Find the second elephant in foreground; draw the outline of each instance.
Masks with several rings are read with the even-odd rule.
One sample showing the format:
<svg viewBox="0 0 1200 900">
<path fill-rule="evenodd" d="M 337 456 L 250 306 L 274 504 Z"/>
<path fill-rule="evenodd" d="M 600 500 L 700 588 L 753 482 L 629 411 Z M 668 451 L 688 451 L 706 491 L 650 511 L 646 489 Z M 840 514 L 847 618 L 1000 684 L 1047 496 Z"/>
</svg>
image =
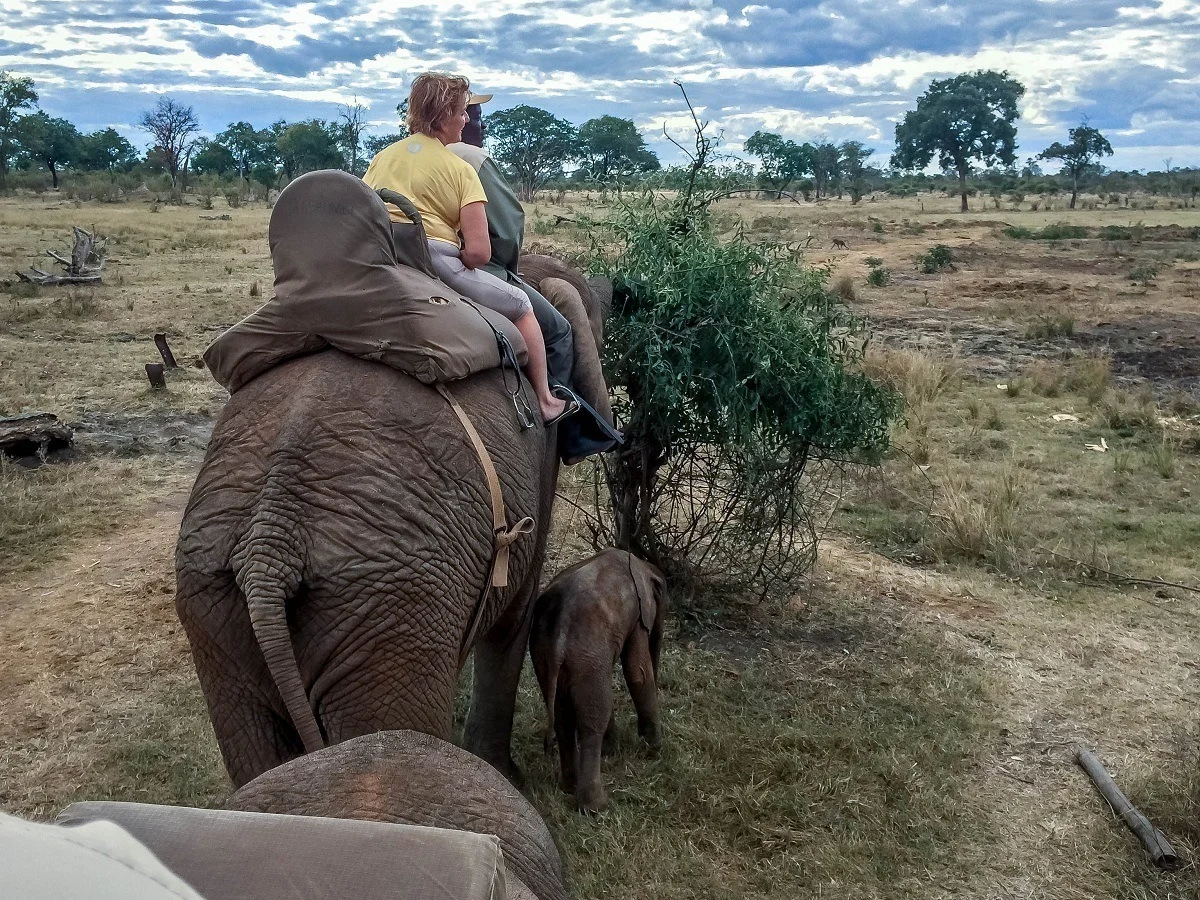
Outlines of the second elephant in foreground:
<svg viewBox="0 0 1200 900">
<path fill-rule="evenodd" d="M 561 857 L 541 816 L 523 796 L 491 766 L 466 751 L 432 736 L 410 731 L 389 731 L 355 738 L 299 758 L 264 773 L 235 792 L 226 804 L 229 810 L 378 821 L 470 831 L 498 836 L 505 859 L 509 899 L 566 900 L 568 896 Z"/>
<path fill-rule="evenodd" d="M 615 741 L 615 719 L 611 686 L 612 667 L 618 656 L 637 712 L 639 732 L 656 751 L 661 741 L 657 688 L 662 629 L 666 606 L 665 580 L 658 569 L 625 551 L 609 549 L 560 573 L 539 597 L 535 609 L 529 649 L 548 713 L 547 752 L 556 736 L 560 749 L 562 789 L 573 794 L 581 812 L 596 812 L 607 805 L 600 772 L 601 752 Z"/>
</svg>

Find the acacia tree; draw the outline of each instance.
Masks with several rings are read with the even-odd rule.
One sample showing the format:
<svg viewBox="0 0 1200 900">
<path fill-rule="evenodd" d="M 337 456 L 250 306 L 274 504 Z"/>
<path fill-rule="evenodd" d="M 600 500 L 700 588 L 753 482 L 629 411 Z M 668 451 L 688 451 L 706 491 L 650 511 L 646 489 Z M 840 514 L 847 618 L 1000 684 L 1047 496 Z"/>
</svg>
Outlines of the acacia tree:
<svg viewBox="0 0 1200 900">
<path fill-rule="evenodd" d="M 362 147 L 362 134 L 366 127 L 366 115 L 368 108 L 359 102 L 356 96 L 351 104 L 338 105 L 338 121 L 335 127 L 337 134 L 337 141 L 344 154 L 344 166 L 350 173 L 359 174 L 360 151 Z"/>
<path fill-rule="evenodd" d="M 853 202 L 858 203 L 863 193 L 863 182 L 866 171 L 866 160 L 874 153 L 873 149 L 864 147 L 860 141 L 847 140 L 839 146 L 842 173 L 847 181 Z"/>
<path fill-rule="evenodd" d="M 929 165 L 936 156 L 943 171 L 957 173 L 962 211 L 968 211 L 966 179 L 972 170 L 972 160 L 987 166 L 998 164 L 1011 165 L 1015 163 L 1017 104 L 1026 89 L 1006 72 L 981 71 L 932 82 L 928 90 L 918 99 L 916 109 L 908 112 L 896 127 L 896 149 L 891 158 L 892 167 L 903 170 L 921 169 Z"/>
<path fill-rule="evenodd" d="M 24 154 L 46 166 L 51 173 L 53 188 L 58 189 L 58 169 L 70 163 L 78 152 L 80 135 L 75 126 L 65 119 L 52 117 L 40 111 L 20 118 L 16 124 L 17 139 Z"/>
<path fill-rule="evenodd" d="M 1075 209 L 1081 176 L 1103 156 L 1111 156 L 1114 152 L 1108 140 L 1096 129 L 1089 126 L 1084 122 L 1079 126 L 1069 130 L 1069 143 L 1065 145 L 1059 142 L 1055 142 L 1039 154 L 1037 158 L 1047 160 L 1060 160 L 1063 164 L 1063 170 L 1072 178 L 1072 194 L 1069 207 Z"/>
<path fill-rule="evenodd" d="M 289 180 L 303 173 L 319 169 L 341 167 L 343 159 L 335 134 L 336 126 L 332 128 L 322 120 L 314 119 L 285 126 L 279 131 L 275 141 L 275 150 L 281 161 L 285 174 Z"/>
<path fill-rule="evenodd" d="M 179 173 L 184 167 L 196 140 L 194 135 L 201 129 L 193 107 L 181 104 L 166 96 L 160 97 L 153 110 L 145 111 L 137 124 L 152 135 L 156 147 L 161 153 L 162 162 L 175 185 L 178 181 Z"/>
<path fill-rule="evenodd" d="M 114 129 L 110 127 L 80 137 L 76 162 L 80 167 L 95 171 L 107 171 L 112 175 L 118 170 L 130 168 L 137 160 L 137 152 L 131 143 Z"/>
<path fill-rule="evenodd" d="M 592 179 L 602 183 L 607 183 L 658 170 L 660 163 L 657 156 L 645 146 L 645 142 L 632 120 L 605 115 L 587 121 L 578 129 L 579 159 L 583 171 Z"/>
<path fill-rule="evenodd" d="M 775 194 L 775 198 L 779 200 L 790 182 L 812 171 L 813 154 L 811 144 L 800 145 L 777 134 L 759 130 L 752 134 L 742 146 L 745 151 L 759 159 L 758 181 Z"/>
<path fill-rule="evenodd" d="M 235 123 L 230 123 L 226 129 L 215 136 L 215 141 L 227 149 L 233 156 L 237 173 L 242 181 L 248 180 L 252 169 L 255 165 L 264 161 L 266 156 L 264 145 L 268 139 L 268 133 L 256 129 L 248 122 L 240 121 Z"/>
<path fill-rule="evenodd" d="M 827 140 L 815 146 L 813 153 L 813 174 L 817 197 L 828 196 L 832 185 L 840 182 L 842 171 L 842 160 L 840 147 Z"/>
<path fill-rule="evenodd" d="M 37 102 L 38 96 L 33 87 L 33 80 L 27 77 L 12 76 L 8 71 L 0 70 L 0 186 L 4 186 L 9 170 L 9 163 L 18 150 L 15 127 L 20 110 L 33 107 Z"/>
<path fill-rule="evenodd" d="M 489 115 L 487 140 L 491 147 L 492 156 L 509 178 L 516 182 L 518 196 L 525 201 L 532 200 L 537 190 L 552 178 L 561 175 L 566 163 L 577 156 L 578 148 L 578 133 L 574 126 L 544 110 L 526 105 L 518 106 Z"/>
</svg>

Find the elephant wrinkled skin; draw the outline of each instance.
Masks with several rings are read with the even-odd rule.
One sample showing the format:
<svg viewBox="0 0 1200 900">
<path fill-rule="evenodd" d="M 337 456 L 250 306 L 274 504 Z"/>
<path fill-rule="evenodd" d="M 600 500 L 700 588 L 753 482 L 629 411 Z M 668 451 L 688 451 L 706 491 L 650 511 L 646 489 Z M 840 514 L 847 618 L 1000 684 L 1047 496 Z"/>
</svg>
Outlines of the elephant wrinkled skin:
<svg viewBox="0 0 1200 900">
<path fill-rule="evenodd" d="M 237 791 L 226 803 L 228 810 L 366 820 L 455 829 L 497 835 L 505 858 L 509 900 L 531 894 L 541 900 L 564 900 L 568 897 L 562 860 L 547 826 L 535 808 L 492 767 L 451 744 L 416 732 L 388 732 L 361 737 L 305 756 L 262 775 Z"/>
<path fill-rule="evenodd" d="M 480 464 L 455 413 L 436 390 L 401 372 L 333 350 L 291 360 L 261 375 L 233 395 L 219 419 L 184 515 L 177 550 L 177 611 L 186 631 L 225 764 L 236 786 L 307 751 L 373 732 L 406 728 L 449 739 L 455 690 L 470 623 L 488 575 L 493 545 L 491 502 Z M 509 751 L 516 692 L 548 530 L 558 468 L 554 429 L 520 429 L 497 368 L 449 385 L 489 449 L 503 488 L 508 523 L 532 516 L 536 529 L 512 545 L 508 587 L 489 592 L 482 603 L 474 645 L 474 683 L 464 745 L 511 778 L 518 774 Z M 565 276 L 566 266 L 545 259 L 534 263 L 539 275 Z M 589 296 L 581 306 L 593 315 L 599 304 Z"/>
</svg>

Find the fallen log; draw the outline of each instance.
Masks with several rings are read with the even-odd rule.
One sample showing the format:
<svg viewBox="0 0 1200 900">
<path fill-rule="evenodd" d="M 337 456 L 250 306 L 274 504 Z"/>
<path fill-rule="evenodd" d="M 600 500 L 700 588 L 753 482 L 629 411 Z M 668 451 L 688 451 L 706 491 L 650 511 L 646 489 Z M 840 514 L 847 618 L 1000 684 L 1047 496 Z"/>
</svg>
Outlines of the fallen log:
<svg viewBox="0 0 1200 900">
<path fill-rule="evenodd" d="M 15 416 L 0 418 L 0 452 L 9 457 L 22 457 L 37 456 L 43 459 L 49 452 L 69 446 L 73 440 L 73 429 L 60 421 L 56 415 L 48 412 L 31 412 Z"/>
<path fill-rule="evenodd" d="M 101 273 L 105 266 L 106 239 L 75 225 L 73 229 L 74 239 L 74 246 L 69 260 L 55 251 L 47 250 L 46 255 L 52 258 L 64 268 L 66 274 L 56 275 L 47 272 L 35 266 L 31 266 L 33 275 L 15 272 L 20 280 L 41 285 L 80 284 L 94 284 L 102 281 Z"/>
<path fill-rule="evenodd" d="M 1139 840 L 1155 865 L 1161 868 L 1175 867 L 1179 862 L 1178 856 L 1165 835 L 1154 826 L 1140 810 L 1133 806 L 1106 771 L 1095 755 L 1081 745 L 1076 746 L 1076 760 L 1089 776 L 1099 791 L 1114 811 Z"/>
</svg>

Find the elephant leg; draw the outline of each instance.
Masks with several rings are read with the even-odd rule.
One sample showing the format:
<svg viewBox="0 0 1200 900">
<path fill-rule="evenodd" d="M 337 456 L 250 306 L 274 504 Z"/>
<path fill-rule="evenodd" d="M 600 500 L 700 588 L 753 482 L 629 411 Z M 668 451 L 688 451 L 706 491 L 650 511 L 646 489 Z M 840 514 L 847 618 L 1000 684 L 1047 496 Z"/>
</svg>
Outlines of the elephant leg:
<svg viewBox="0 0 1200 900">
<path fill-rule="evenodd" d="M 604 757 L 611 756 L 615 754 L 618 748 L 618 744 L 617 725 L 614 711 L 610 717 L 604 736 L 601 749 Z"/>
<path fill-rule="evenodd" d="M 303 754 L 304 748 L 280 698 L 255 639 L 244 599 L 230 572 L 214 576 L 183 572 L 179 573 L 176 610 L 189 640 L 197 673 L 224 762 L 234 786 L 238 788 L 264 772 Z"/>
<path fill-rule="evenodd" d="M 493 766 L 516 785 L 520 786 L 522 775 L 511 754 L 511 740 L 519 680 L 526 653 L 532 621 L 533 601 L 536 579 L 531 579 L 532 583 L 522 589 L 517 599 L 506 613 L 475 645 L 471 704 L 464 730 L 464 747 Z"/>
<path fill-rule="evenodd" d="M 555 711 L 555 730 L 558 742 L 560 761 L 560 785 L 563 792 L 569 794 L 575 794 L 577 783 L 577 726 L 575 706 L 566 685 L 560 683 L 560 689 L 556 696 Z"/>
<path fill-rule="evenodd" d="M 651 750 L 656 751 L 661 747 L 661 732 L 655 673 L 650 650 L 648 632 L 637 626 L 627 642 L 622 652 L 623 673 L 637 713 L 639 735 L 645 738 Z"/>
<path fill-rule="evenodd" d="M 614 716 L 611 686 L 611 668 L 600 669 L 587 673 L 572 688 L 572 696 L 576 709 L 578 740 L 578 783 L 575 793 L 577 808 L 582 812 L 596 812 L 608 806 L 601 774 L 602 746 L 607 729 Z"/>
</svg>

